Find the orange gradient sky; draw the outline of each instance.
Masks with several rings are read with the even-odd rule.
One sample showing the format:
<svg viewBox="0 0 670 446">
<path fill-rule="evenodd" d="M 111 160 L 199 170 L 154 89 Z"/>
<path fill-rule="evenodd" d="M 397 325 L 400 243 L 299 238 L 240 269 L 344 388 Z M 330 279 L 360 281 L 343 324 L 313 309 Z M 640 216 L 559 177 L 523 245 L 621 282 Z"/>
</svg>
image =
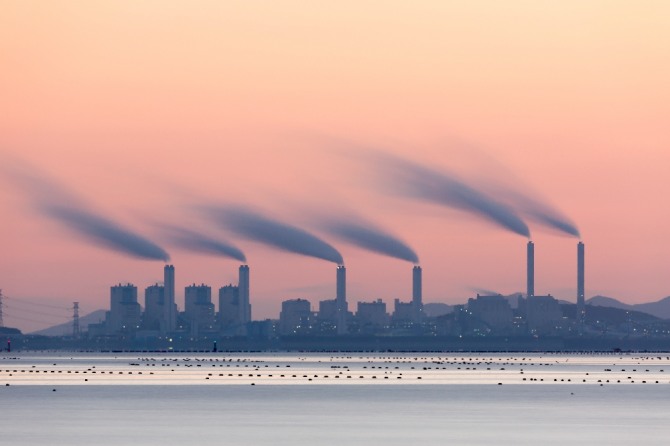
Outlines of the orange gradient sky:
<svg viewBox="0 0 670 446">
<path fill-rule="evenodd" d="M 0 22 L 0 163 L 16 157 L 31 163 L 77 194 L 99 212 L 156 240 L 170 252 L 176 270 L 179 306 L 183 304 L 183 287 L 194 282 L 218 287 L 236 280 L 238 262 L 180 251 L 161 240 L 149 221 L 159 220 L 210 230 L 187 205 L 190 198 L 249 203 L 289 222 L 302 222 L 301 210 L 350 209 L 392 231 L 418 251 L 424 271 L 424 302 L 461 303 L 478 287 L 508 294 L 525 289 L 525 239 L 462 213 L 395 198 L 373 188 L 365 168 L 329 150 L 332 139 L 376 147 L 425 163 L 455 170 L 468 179 L 491 175 L 523 184 L 577 222 L 587 249 L 587 297 L 600 293 L 634 304 L 670 295 L 669 175 L 670 171 L 670 2 L 587 1 L 387 1 L 315 2 L 293 1 L 4 1 Z M 43 314 L 29 314 L 20 299 L 64 308 L 80 300 L 83 313 L 109 306 L 109 286 L 128 281 L 138 285 L 142 303 L 144 287 L 162 279 L 162 263 L 135 259 L 88 244 L 33 210 L 29 197 L 5 176 L 0 179 L 0 287 L 8 297 L 5 324 L 27 330 L 66 321 L 67 314 L 36 307 Z M 251 269 L 253 318 L 277 317 L 282 299 L 302 297 L 313 301 L 335 297 L 335 264 L 276 251 L 222 234 L 245 251 Z M 325 237 L 343 253 L 348 270 L 350 310 L 358 302 L 381 298 L 391 306 L 393 298 L 410 299 L 411 264 L 369 253 Z M 541 230 L 530 223 L 536 247 L 536 292 L 576 300 L 576 240 Z"/>
</svg>

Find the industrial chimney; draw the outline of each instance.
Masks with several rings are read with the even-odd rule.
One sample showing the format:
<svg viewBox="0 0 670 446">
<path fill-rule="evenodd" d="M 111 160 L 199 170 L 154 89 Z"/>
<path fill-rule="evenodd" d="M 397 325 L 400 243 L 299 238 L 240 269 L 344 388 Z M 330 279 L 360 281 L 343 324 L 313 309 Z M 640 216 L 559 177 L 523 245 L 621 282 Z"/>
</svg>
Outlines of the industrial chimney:
<svg viewBox="0 0 670 446">
<path fill-rule="evenodd" d="M 579 323 L 583 323 L 585 318 L 585 248 L 584 243 L 580 241 L 577 246 L 577 312 L 576 316 Z"/>
<path fill-rule="evenodd" d="M 163 302 L 164 308 L 163 307 L 164 314 L 162 328 L 164 333 L 171 332 L 176 329 L 176 315 L 175 292 L 175 269 L 173 265 L 166 265 L 164 268 L 164 298 Z"/>
<path fill-rule="evenodd" d="M 239 308 L 238 306 L 239 314 L 239 321 L 244 325 L 251 321 L 251 309 L 249 293 L 250 286 L 249 271 L 249 265 L 240 265 L 239 270 L 238 290 L 239 296 Z"/>
<path fill-rule="evenodd" d="M 534 245 L 532 241 L 529 241 L 527 245 L 527 300 L 533 297 L 535 292 L 534 283 Z"/>
<path fill-rule="evenodd" d="M 422 293 L 422 268 L 416 264 L 413 268 L 412 297 L 413 315 L 413 322 L 420 323 L 422 319 L 423 314 Z"/>
<path fill-rule="evenodd" d="M 347 334 L 347 313 L 348 311 L 346 297 L 346 268 L 342 265 L 337 266 L 336 293 L 337 321 L 337 335 Z"/>
</svg>

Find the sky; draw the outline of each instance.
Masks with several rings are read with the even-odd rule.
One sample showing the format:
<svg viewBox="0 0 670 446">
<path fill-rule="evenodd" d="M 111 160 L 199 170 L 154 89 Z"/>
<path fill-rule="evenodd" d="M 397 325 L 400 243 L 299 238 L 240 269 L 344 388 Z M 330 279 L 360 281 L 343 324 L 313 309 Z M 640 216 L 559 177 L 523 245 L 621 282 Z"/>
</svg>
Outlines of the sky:
<svg viewBox="0 0 670 446">
<path fill-rule="evenodd" d="M 635 304 L 669 296 L 670 235 L 669 230 L 670 111 L 670 3 L 663 1 L 345 1 L 341 2 L 265 1 L 63 1 L 3 1 L 0 24 L 0 288 L 5 296 L 5 323 L 27 331 L 67 321 L 73 301 L 79 301 L 82 314 L 109 306 L 109 287 L 122 281 L 137 284 L 141 303 L 144 288 L 162 279 L 163 260 L 143 260 L 87 241 L 43 210 L 40 193 L 12 174 L 17 165 L 29 167 L 62 202 L 76 203 L 167 250 L 176 269 L 177 305 L 183 306 L 183 287 L 193 283 L 211 285 L 215 297 L 220 286 L 236 281 L 239 260 L 187 251 L 165 238 L 165 226 L 177 226 L 223 240 L 244 252 L 251 271 L 251 297 L 254 319 L 277 317 L 282 299 L 308 298 L 317 309 L 319 300 L 334 298 L 336 265 L 330 261 L 284 252 L 249 240 L 208 220 L 201 206 L 243 206 L 315 234 L 341 252 L 347 268 L 349 306 L 381 297 L 391 312 L 393 299 L 410 300 L 412 262 L 353 247 L 314 222 L 338 216 L 355 216 L 399 238 L 417 254 L 424 272 L 424 302 L 462 303 L 479 288 L 507 294 L 525 290 L 526 238 L 463 210 L 446 208 L 398 193 L 393 178 L 379 179 L 379 161 L 369 153 L 388 155 L 455 175 L 498 200 L 507 187 L 520 191 L 559 211 L 578 227 L 586 247 L 586 297 L 602 294 Z M 536 254 L 536 293 L 576 300 L 576 238 L 550 231 L 527 219 Z"/>
</svg>

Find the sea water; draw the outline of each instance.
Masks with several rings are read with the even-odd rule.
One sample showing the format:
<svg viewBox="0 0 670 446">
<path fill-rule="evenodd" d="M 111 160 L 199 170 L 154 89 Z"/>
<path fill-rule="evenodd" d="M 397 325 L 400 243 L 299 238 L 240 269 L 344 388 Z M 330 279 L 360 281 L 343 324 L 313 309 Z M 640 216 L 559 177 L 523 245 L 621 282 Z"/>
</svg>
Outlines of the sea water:
<svg viewBox="0 0 670 446">
<path fill-rule="evenodd" d="M 0 445 L 107 445 L 130 444 L 183 445 L 281 445 L 534 444 L 667 444 L 670 440 L 670 356 L 663 354 L 568 355 L 564 354 L 372 354 L 368 353 L 326 354 L 175 354 L 12 353 L 0 359 Z"/>
</svg>

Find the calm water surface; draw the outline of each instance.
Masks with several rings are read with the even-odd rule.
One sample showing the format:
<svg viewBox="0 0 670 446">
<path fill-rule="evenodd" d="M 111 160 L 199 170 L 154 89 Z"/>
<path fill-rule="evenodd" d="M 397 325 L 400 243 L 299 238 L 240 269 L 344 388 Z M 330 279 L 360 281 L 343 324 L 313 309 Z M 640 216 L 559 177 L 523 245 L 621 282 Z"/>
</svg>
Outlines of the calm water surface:
<svg viewBox="0 0 670 446">
<path fill-rule="evenodd" d="M 558 355 L 308 354 L 202 354 L 194 355 L 122 354 L 18 354 L 0 359 L 0 445 L 171 444 L 289 445 L 512 444 L 668 444 L 670 437 L 670 357 L 659 355 Z"/>
</svg>

